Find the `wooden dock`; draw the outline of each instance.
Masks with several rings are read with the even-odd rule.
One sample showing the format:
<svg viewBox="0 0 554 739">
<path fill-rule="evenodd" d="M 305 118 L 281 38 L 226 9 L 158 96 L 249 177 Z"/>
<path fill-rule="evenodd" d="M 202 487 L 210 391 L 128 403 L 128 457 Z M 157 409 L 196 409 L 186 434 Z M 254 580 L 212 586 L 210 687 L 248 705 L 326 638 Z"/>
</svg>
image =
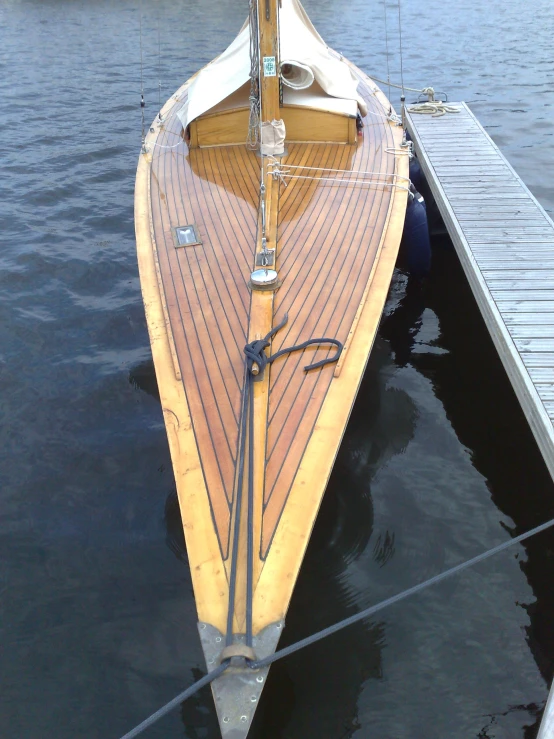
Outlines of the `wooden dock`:
<svg viewBox="0 0 554 739">
<path fill-rule="evenodd" d="M 406 113 L 406 123 L 422 168 L 449 232 L 479 307 L 550 472 L 554 476 L 554 224 L 502 154 L 465 103 L 451 103 L 460 111 L 437 117 Z"/>
<path fill-rule="evenodd" d="M 554 476 L 554 223 L 518 176 L 465 103 L 452 103 L 459 111 L 436 118 L 426 115 L 407 113 L 406 124 L 423 171 L 439 208 L 487 326 L 550 472 Z M 538 739 L 551 739 L 554 735 L 554 683 L 545 709 Z"/>
</svg>

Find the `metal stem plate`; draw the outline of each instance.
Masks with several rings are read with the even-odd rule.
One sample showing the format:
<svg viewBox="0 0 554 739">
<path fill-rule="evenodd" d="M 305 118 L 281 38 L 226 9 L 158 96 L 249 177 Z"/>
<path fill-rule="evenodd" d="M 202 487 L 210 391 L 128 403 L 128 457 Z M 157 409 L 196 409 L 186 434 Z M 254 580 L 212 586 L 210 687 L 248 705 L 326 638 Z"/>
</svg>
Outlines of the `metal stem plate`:
<svg viewBox="0 0 554 739">
<path fill-rule="evenodd" d="M 212 685 L 214 700 L 223 739 L 245 739 L 250 728 L 259 699 L 270 667 L 255 670 L 243 665 L 237 660 L 238 664 L 232 664 Z M 219 665 L 225 644 L 225 637 L 219 630 L 209 624 L 200 622 L 198 627 L 208 671 L 215 669 Z M 253 638 L 253 647 L 257 658 L 261 659 L 274 653 L 284 626 L 283 621 L 269 625 Z M 234 635 L 234 644 L 246 644 L 245 634 Z"/>
</svg>

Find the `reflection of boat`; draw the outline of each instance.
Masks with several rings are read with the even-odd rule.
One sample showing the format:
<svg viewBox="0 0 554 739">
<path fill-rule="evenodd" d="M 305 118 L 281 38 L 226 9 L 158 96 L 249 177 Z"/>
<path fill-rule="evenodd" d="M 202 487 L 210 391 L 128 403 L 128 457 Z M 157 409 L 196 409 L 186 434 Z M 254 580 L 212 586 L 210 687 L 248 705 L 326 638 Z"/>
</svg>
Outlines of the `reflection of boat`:
<svg viewBox="0 0 554 739">
<path fill-rule="evenodd" d="M 200 624 L 200 634 L 209 670 L 229 659 L 229 669 L 212 684 L 223 736 L 246 737 L 268 668 L 252 669 L 252 661 L 274 652 L 310 533 L 373 341 L 384 303 L 400 241 L 407 195 L 408 158 L 399 153 L 403 130 L 390 117 L 390 103 L 366 76 L 324 44 L 297 0 L 259 0 L 251 3 L 250 19 L 230 48 L 182 87 L 164 107 L 146 137 L 137 172 L 136 223 L 140 275 L 157 377 L 170 445 Z M 251 342 L 248 364 L 242 348 Z M 290 346 L 296 351 L 274 356 Z M 315 340 L 299 352 L 296 347 Z"/>
</svg>

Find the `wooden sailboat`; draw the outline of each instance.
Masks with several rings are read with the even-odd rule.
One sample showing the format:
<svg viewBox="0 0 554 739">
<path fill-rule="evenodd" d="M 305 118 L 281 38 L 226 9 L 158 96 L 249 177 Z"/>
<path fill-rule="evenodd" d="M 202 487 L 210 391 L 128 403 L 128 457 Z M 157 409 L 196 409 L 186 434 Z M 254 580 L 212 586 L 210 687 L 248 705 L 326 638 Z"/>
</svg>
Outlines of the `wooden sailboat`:
<svg viewBox="0 0 554 739">
<path fill-rule="evenodd" d="M 198 614 L 200 635 L 209 671 L 225 660 L 231 665 L 212 685 L 222 736 L 237 739 L 247 734 L 269 668 L 253 669 L 248 664 L 275 651 L 303 556 L 380 320 L 400 242 L 408 190 L 408 158 L 402 150 L 402 129 L 393 118 L 389 101 L 368 77 L 325 45 L 297 0 L 251 0 L 249 21 L 228 50 L 181 87 L 165 105 L 146 136 L 138 167 L 135 198 L 138 259 L 147 321 L 177 487 Z M 303 349 L 280 355 L 266 365 L 264 358 L 315 339 Z M 248 359 L 243 350 L 248 343 L 258 353 Z"/>
</svg>

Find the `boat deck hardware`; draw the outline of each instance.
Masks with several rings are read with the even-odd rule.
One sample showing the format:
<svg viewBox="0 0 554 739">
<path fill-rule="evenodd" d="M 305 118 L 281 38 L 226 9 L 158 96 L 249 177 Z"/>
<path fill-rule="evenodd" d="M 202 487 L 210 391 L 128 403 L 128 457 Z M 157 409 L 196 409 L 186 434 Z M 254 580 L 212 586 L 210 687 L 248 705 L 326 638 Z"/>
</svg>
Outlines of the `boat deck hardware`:
<svg viewBox="0 0 554 739">
<path fill-rule="evenodd" d="M 179 226 L 174 229 L 176 243 L 175 244 L 176 248 L 190 246 L 201 245 L 202 242 L 198 235 L 195 226 L 192 224 L 183 226 Z"/>
</svg>

